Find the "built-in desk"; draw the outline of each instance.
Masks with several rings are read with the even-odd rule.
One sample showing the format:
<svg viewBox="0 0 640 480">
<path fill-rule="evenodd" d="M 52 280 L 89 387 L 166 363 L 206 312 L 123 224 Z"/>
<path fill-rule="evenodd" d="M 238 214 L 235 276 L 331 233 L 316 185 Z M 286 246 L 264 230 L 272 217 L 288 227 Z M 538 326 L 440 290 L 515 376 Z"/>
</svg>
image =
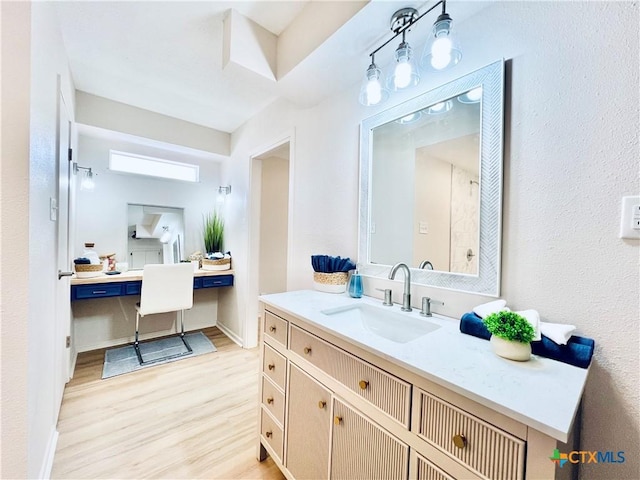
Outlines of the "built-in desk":
<svg viewBox="0 0 640 480">
<path fill-rule="evenodd" d="M 142 270 L 134 270 L 115 275 L 111 275 L 101 274 L 100 276 L 89 278 L 79 278 L 73 277 L 71 280 L 71 301 L 110 297 L 133 295 L 140 295 L 142 280 Z M 226 287 L 227 286 L 233 286 L 234 276 L 233 270 L 215 271 L 198 270 L 194 272 L 194 289 Z"/>
<path fill-rule="evenodd" d="M 72 343 L 75 352 L 81 352 L 130 343 L 133 339 L 136 305 L 140 300 L 143 270 L 125 272 L 117 275 L 105 275 L 89 278 L 71 278 Z M 234 285 L 234 270 L 214 271 L 197 270 L 194 274 L 194 298 L 193 307 L 185 312 L 185 329 L 189 331 L 205 328 L 217 325 L 218 298 L 225 295 L 228 289 L 219 287 L 230 287 Z M 141 323 L 140 328 L 142 340 L 175 333 L 176 312 L 154 314 L 154 320 Z"/>
</svg>

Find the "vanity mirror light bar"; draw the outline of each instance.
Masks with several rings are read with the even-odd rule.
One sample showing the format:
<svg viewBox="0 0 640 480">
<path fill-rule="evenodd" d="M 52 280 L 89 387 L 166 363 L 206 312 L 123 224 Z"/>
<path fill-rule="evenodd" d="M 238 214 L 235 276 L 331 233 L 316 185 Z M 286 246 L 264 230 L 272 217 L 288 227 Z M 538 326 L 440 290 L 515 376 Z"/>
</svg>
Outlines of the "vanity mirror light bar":
<svg viewBox="0 0 640 480">
<path fill-rule="evenodd" d="M 133 154 L 111 150 L 110 152 L 109 165 L 110 170 L 123 173 L 148 176 L 167 179 L 191 182 L 195 183 L 199 181 L 199 166 L 195 165 Z"/>
<path fill-rule="evenodd" d="M 422 69 L 443 70 L 455 65 L 460 61 L 462 53 L 458 43 L 452 33 L 452 19 L 446 11 L 446 0 L 440 0 L 420 15 L 416 8 L 407 7 L 396 11 L 391 18 L 390 27 L 394 35 L 389 39 L 370 53 L 371 62 L 366 71 L 365 77 L 360 91 L 359 100 L 362 105 L 371 106 L 381 104 L 389 98 L 390 92 L 402 90 L 419 84 Z M 442 12 L 437 18 L 433 26 L 431 36 L 420 58 L 419 66 L 415 59 L 412 49 L 406 39 L 406 35 L 412 26 L 441 4 Z M 385 83 L 383 73 L 375 62 L 375 54 L 395 39 L 402 34 L 402 40 L 395 52 L 395 60 L 393 70 Z"/>
</svg>

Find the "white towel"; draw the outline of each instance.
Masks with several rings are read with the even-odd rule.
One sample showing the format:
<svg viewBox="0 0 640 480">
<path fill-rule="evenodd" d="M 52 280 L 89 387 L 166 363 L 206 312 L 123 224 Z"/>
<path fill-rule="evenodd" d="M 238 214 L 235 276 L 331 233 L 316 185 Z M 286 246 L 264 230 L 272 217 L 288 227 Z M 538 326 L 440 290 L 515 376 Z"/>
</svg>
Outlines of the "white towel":
<svg viewBox="0 0 640 480">
<path fill-rule="evenodd" d="M 496 312 L 503 311 L 511 311 L 506 305 L 506 301 L 501 299 L 498 300 L 493 301 L 479 305 L 473 308 L 473 312 L 481 318 L 484 318 L 489 315 Z"/>
<path fill-rule="evenodd" d="M 543 322 L 540 322 L 540 327 L 541 333 L 557 344 L 560 345 L 566 345 L 568 341 L 572 334 L 576 329 L 575 325 L 559 324 Z"/>
<path fill-rule="evenodd" d="M 534 336 L 533 341 L 541 341 L 541 335 L 540 320 L 539 313 L 535 310 L 529 309 L 531 310 L 519 311 L 515 312 L 523 317 L 530 323 L 534 330 Z"/>
</svg>

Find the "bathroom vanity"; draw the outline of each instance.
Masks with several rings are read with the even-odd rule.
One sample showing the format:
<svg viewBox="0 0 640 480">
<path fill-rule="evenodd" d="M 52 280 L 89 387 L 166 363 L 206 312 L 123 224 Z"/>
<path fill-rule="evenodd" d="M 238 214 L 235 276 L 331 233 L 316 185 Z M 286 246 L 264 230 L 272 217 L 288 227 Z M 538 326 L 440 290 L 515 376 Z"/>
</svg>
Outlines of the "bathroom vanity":
<svg viewBox="0 0 640 480">
<path fill-rule="evenodd" d="M 384 307 L 380 300 L 365 297 L 358 299 L 313 291 L 298 291 L 261 296 L 261 363 L 258 456 L 261 461 L 269 454 L 288 479 L 317 479 L 498 479 L 507 480 L 573 478 L 577 473 L 569 463 L 560 468 L 550 459 L 557 447 L 562 453 L 576 449 L 578 439 L 574 428 L 588 371 L 534 355 L 529 362 L 512 362 L 493 355 L 487 341 L 459 333 L 459 321 L 441 316 L 422 317 L 416 312 L 400 312 L 400 306 Z"/>
</svg>

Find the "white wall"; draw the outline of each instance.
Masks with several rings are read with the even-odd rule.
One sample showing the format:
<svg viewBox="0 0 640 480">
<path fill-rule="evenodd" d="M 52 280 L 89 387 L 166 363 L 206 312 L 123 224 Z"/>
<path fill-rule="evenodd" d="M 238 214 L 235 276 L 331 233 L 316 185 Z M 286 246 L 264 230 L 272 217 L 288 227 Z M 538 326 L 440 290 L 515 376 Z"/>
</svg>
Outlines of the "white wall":
<svg viewBox="0 0 640 480">
<path fill-rule="evenodd" d="M 582 466 L 582 478 L 637 479 L 639 442 L 638 288 L 638 242 L 618 239 L 620 196 L 638 194 L 638 4 L 606 2 L 503 2 L 494 5 L 457 26 L 466 55 L 457 69 L 429 76 L 419 88 L 397 97 L 398 102 L 501 58 L 508 59 L 503 230 L 502 295 L 514 309 L 537 308 L 544 320 L 577 324 L 579 334 L 595 338 L 597 347 L 585 394 L 582 449 L 627 451 L 625 464 Z M 379 110 L 360 107 L 357 103 L 358 85 L 310 110 L 297 110 L 284 102 L 273 104 L 232 135 L 232 161 L 226 164 L 225 175 L 233 179 L 235 201 L 229 237 L 233 244 L 237 282 L 233 297 L 223 300 L 220 308 L 229 314 L 227 327 L 243 336 L 242 318 L 248 319 L 248 335 L 257 330 L 254 292 L 248 288 L 248 183 L 251 153 L 294 128 L 296 141 L 293 191 L 291 273 L 288 280 L 291 289 L 312 287 L 310 253 L 323 253 L 356 256 L 358 210 L 358 122 Z M 416 306 L 423 294 L 446 302 L 436 311 L 457 317 L 488 298 L 414 285 L 413 296 Z M 401 297 L 401 279 L 394 281 L 365 279 L 367 293 L 378 296 L 373 287 L 393 287 L 396 302 Z"/>
<path fill-rule="evenodd" d="M 160 149 L 130 142 L 98 138 L 81 135 L 79 139 L 77 158 L 79 165 L 92 168 L 96 188 L 92 191 L 77 190 L 76 243 L 74 250 L 78 256 L 82 253 L 84 241 L 95 242 L 98 254 L 115 252 L 118 261 L 127 261 L 127 204 L 140 204 L 184 208 L 185 232 L 185 254 L 189 255 L 197 250 L 204 251 L 203 232 L 203 214 L 213 212 L 216 207 L 217 191 L 220 184 L 220 163 L 209 160 L 188 156 L 183 153 Z M 196 183 L 182 182 L 116 173 L 108 169 L 109 149 L 174 161 L 200 165 L 200 181 Z"/>
<path fill-rule="evenodd" d="M 277 157 L 269 157 L 258 161 L 262 163 L 261 176 L 260 232 L 259 275 L 259 293 L 275 293 L 287 291 L 287 269 L 288 209 L 289 160 Z"/>
<path fill-rule="evenodd" d="M 0 407 L 2 440 L 0 444 L 0 478 L 26 478 L 29 472 L 28 463 L 29 442 L 27 433 L 29 421 L 27 406 L 29 391 L 28 387 L 29 335 L 28 307 L 29 279 L 25 261 L 29 254 L 29 233 L 27 220 L 29 216 L 29 143 L 30 89 L 23 87 L 30 84 L 31 6 L 28 2 L 0 2 L 2 82 L 1 101 L 0 211 L 0 351 L 0 376 L 2 383 L 0 394 Z"/>
<path fill-rule="evenodd" d="M 28 346 L 29 356 L 29 444 L 28 477 L 33 478 L 47 476 L 55 447 L 57 418 L 59 407 L 55 399 L 55 380 L 60 376 L 53 370 L 56 364 L 54 342 L 63 340 L 55 338 L 55 325 L 57 270 L 56 254 L 57 236 L 57 224 L 49 219 L 49 198 L 56 197 L 57 181 L 56 167 L 57 149 L 58 92 L 57 77 L 60 76 L 62 89 L 72 120 L 74 107 L 74 88 L 68 68 L 66 55 L 53 3 L 37 2 L 32 4 L 31 57 L 31 113 L 29 219 L 29 342 Z"/>
</svg>

